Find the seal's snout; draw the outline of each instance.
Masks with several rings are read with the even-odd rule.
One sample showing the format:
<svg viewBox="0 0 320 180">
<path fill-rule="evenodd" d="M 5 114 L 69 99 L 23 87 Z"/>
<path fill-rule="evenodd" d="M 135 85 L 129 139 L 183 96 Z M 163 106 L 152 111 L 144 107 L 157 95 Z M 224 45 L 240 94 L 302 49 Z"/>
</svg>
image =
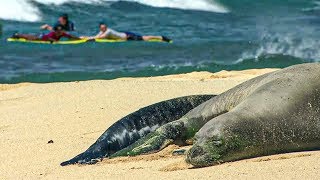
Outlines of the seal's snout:
<svg viewBox="0 0 320 180">
<path fill-rule="evenodd" d="M 195 144 L 187 153 L 186 162 L 193 165 L 195 167 L 203 167 L 219 164 L 220 161 L 222 156 L 218 153 L 219 151 L 218 147 L 210 148 L 212 147 L 209 148 L 208 149 L 206 144 Z"/>
<path fill-rule="evenodd" d="M 200 156 L 204 155 L 204 151 L 202 147 L 198 146 L 195 146 L 191 148 L 188 152 L 187 160 L 191 159 L 190 160 L 199 156 Z"/>
<path fill-rule="evenodd" d="M 209 157 L 204 149 L 200 146 L 193 146 L 187 153 L 186 162 L 193 165 L 193 166 L 198 167 L 202 167 L 207 166 L 209 158 L 208 160 L 208 156 Z"/>
</svg>

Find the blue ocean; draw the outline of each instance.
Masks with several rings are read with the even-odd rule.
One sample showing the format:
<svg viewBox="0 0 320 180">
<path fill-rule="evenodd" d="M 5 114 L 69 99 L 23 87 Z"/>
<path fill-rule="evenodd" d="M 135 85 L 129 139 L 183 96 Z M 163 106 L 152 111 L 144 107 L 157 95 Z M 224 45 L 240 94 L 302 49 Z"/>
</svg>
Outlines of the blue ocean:
<svg viewBox="0 0 320 180">
<path fill-rule="evenodd" d="M 202 71 L 216 72 L 222 70 L 237 70 L 257 68 L 281 68 L 296 64 L 310 62 L 317 62 L 320 58 L 320 4 L 319 0 L 270 0 L 266 1 L 248 0 L 131 0 L 124 1 L 106 0 L 7 0 L 1 1 L 0 12 L 0 22 L 3 27 L 3 31 L 0 42 L 0 83 L 39 82 L 39 83 L 77 81 L 99 79 L 112 79 L 122 77 L 140 77 L 164 75 Z M 71 19 L 76 25 L 75 35 L 94 35 L 98 33 L 98 23 L 104 21 L 112 28 L 119 31 L 130 31 L 145 35 L 164 35 L 173 39 L 175 43 L 126 42 L 122 43 L 90 43 L 75 45 L 50 45 L 17 43 L 7 42 L 6 39 L 16 32 L 23 33 L 46 33 L 38 28 L 45 23 L 54 24 L 61 13 L 68 13 Z"/>
</svg>

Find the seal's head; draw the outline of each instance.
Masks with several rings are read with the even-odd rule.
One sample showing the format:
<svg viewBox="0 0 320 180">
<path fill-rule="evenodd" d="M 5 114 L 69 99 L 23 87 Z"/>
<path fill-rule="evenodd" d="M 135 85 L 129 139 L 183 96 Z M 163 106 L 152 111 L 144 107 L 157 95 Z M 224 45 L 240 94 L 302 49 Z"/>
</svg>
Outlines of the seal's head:
<svg viewBox="0 0 320 180">
<path fill-rule="evenodd" d="M 252 147 L 259 147 L 256 145 L 251 147 L 252 143 L 250 139 L 235 133 L 237 131 L 229 131 L 232 129 L 231 126 L 226 126 L 222 125 L 218 122 L 213 125 L 205 126 L 195 135 L 195 145 L 188 151 L 186 161 L 196 167 L 202 167 L 214 165 L 222 163 L 226 161 L 244 159 L 242 158 L 250 157 L 260 150 L 256 149 Z M 240 134 L 247 134 L 240 131 Z"/>
<path fill-rule="evenodd" d="M 197 142 L 187 153 L 187 157 L 186 159 L 187 163 L 191 164 L 195 167 L 204 167 L 213 165 L 218 164 L 221 162 L 221 158 L 223 157 L 224 151 L 223 141 L 218 138 L 210 138 L 208 139 L 201 139 L 203 140 Z"/>
<path fill-rule="evenodd" d="M 187 157 L 186 159 L 187 163 L 191 164 L 196 167 L 200 167 L 209 166 L 213 165 L 218 164 L 221 162 L 221 158 L 223 157 L 225 153 L 224 133 L 224 128 L 223 123 L 222 123 L 218 120 L 216 121 L 210 121 L 197 132 L 194 137 L 194 142 L 196 142 L 192 148 L 187 152 Z"/>
</svg>

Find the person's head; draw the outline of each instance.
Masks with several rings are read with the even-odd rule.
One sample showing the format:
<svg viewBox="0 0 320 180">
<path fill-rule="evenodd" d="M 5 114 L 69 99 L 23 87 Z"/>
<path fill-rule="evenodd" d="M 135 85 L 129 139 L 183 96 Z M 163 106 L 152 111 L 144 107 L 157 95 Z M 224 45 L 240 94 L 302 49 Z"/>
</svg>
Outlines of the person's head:
<svg viewBox="0 0 320 180">
<path fill-rule="evenodd" d="M 56 27 L 55 25 L 53 29 L 54 31 L 57 35 L 61 35 L 63 33 L 63 29 L 62 25 L 56 25 Z"/>
<path fill-rule="evenodd" d="M 100 31 L 104 32 L 107 31 L 107 27 L 108 28 L 106 24 L 107 23 L 102 22 L 100 24 L 99 22 L 99 27 Z"/>
<path fill-rule="evenodd" d="M 64 14 L 60 15 L 60 16 L 58 20 L 60 24 L 65 25 L 68 23 L 69 19 L 68 14 Z"/>
</svg>

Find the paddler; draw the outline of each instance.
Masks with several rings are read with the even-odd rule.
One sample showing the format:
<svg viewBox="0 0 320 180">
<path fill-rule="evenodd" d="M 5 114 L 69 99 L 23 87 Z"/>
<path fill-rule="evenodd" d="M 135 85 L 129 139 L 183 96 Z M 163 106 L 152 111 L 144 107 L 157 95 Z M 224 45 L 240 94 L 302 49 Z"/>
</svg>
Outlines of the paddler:
<svg viewBox="0 0 320 180">
<path fill-rule="evenodd" d="M 161 41 L 170 42 L 172 40 L 164 36 L 145 36 L 139 35 L 135 33 L 129 32 L 119 32 L 108 27 L 106 23 L 102 22 L 99 24 L 99 28 L 100 32 L 95 36 L 89 37 L 84 36 L 79 38 L 86 39 L 109 39 L 120 40 L 139 41 L 140 41 L 159 40 Z"/>
<path fill-rule="evenodd" d="M 53 27 L 58 26 L 56 25 L 61 25 L 62 29 L 65 31 L 73 31 L 75 30 L 74 25 L 74 23 L 73 22 L 69 20 L 69 18 L 68 14 L 61 14 L 57 22 L 54 26 L 49 26 L 51 25 L 46 24 L 40 27 L 42 30 L 46 30 L 53 31 Z"/>
<path fill-rule="evenodd" d="M 53 31 L 47 34 L 44 34 L 39 36 L 28 34 L 18 34 L 18 33 L 12 36 L 12 38 L 18 39 L 21 38 L 32 41 L 48 41 L 55 42 L 59 41 L 62 37 L 74 40 L 79 40 L 80 38 L 73 35 L 69 34 L 65 32 L 62 25 L 55 25 L 57 26 L 53 27 Z"/>
</svg>

